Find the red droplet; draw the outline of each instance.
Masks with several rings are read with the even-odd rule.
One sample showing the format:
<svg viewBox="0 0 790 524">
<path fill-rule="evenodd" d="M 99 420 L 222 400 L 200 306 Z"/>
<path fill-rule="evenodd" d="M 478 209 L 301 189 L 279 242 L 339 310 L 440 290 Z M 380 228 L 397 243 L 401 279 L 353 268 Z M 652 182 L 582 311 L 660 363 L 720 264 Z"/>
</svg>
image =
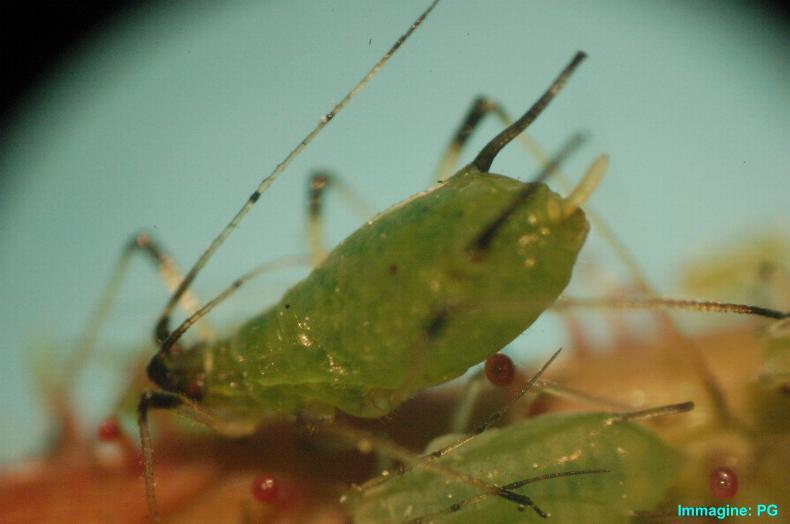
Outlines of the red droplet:
<svg viewBox="0 0 790 524">
<path fill-rule="evenodd" d="M 266 475 L 260 475 L 254 479 L 251 488 L 252 494 L 255 499 L 263 503 L 270 503 L 275 502 L 278 498 L 279 485 L 273 477 Z"/>
<path fill-rule="evenodd" d="M 111 441 L 117 439 L 121 434 L 120 426 L 114 417 L 106 420 L 100 425 L 98 432 L 98 438 L 103 441 Z"/>
<path fill-rule="evenodd" d="M 732 469 L 725 467 L 719 467 L 712 471 L 709 478 L 709 483 L 712 494 L 716 497 L 722 499 L 730 499 L 737 493 L 738 485 L 738 480 L 736 474 Z"/>
<path fill-rule="evenodd" d="M 512 360 L 507 356 L 501 353 L 497 353 L 488 358 L 485 363 L 485 374 L 487 378 L 492 384 L 500 387 L 504 387 L 511 384 L 515 376 L 515 366 Z"/>
</svg>

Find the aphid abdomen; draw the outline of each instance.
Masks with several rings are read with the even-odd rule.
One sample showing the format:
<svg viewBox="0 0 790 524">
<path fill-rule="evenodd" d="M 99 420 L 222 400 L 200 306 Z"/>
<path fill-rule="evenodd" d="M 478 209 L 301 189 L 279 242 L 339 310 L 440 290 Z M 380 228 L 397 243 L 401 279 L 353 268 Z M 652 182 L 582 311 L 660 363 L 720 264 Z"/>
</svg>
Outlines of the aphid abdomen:
<svg viewBox="0 0 790 524">
<path fill-rule="evenodd" d="M 279 304 L 245 324 L 229 344 L 213 351 L 213 371 L 206 376 L 206 401 L 221 404 L 233 398 L 234 405 L 248 404 L 281 411 L 339 409 L 355 416 L 376 417 L 387 414 L 412 393 L 457 377 L 507 344 L 527 328 L 564 290 L 589 227 L 581 210 L 563 214 L 563 199 L 542 184 L 524 205 L 504 224 L 482 254 L 469 249 L 477 235 L 505 209 L 525 186 L 521 182 L 468 167 L 435 189 L 413 197 L 374 218 L 341 243 L 307 278 L 288 291 Z"/>
</svg>

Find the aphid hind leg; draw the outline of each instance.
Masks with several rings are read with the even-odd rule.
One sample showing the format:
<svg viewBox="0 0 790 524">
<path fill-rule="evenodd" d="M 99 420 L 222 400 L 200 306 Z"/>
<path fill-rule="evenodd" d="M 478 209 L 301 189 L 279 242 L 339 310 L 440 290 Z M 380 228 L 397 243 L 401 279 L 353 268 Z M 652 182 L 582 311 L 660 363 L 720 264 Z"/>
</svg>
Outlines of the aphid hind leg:
<svg viewBox="0 0 790 524">
<path fill-rule="evenodd" d="M 372 209 L 355 191 L 338 176 L 325 170 L 315 170 L 309 178 L 307 191 L 308 207 L 307 236 L 313 266 L 317 266 L 327 254 L 324 235 L 324 206 L 327 189 L 333 189 L 365 220 L 374 214 Z"/>
<path fill-rule="evenodd" d="M 701 354 L 701 350 L 695 342 L 683 334 L 670 315 L 659 309 L 655 310 L 664 324 L 670 327 L 671 331 L 686 350 L 684 355 L 691 360 L 707 391 L 714 404 L 720 420 L 725 424 L 734 423 L 733 418 L 724 396 L 723 389 L 714 375 L 710 366 Z M 586 206 L 585 212 L 594 229 L 609 245 L 612 251 L 625 267 L 638 291 L 646 296 L 655 298 L 657 294 L 631 252 L 615 233 L 604 218 L 590 206 Z M 517 137 L 524 148 L 538 161 L 539 165 L 546 166 L 551 160 L 538 143 L 523 133 Z M 509 127 L 513 125 L 514 121 L 507 113 L 502 106 L 497 105 L 493 111 L 503 125 Z M 561 184 L 570 188 L 570 184 L 562 172 L 556 170 L 555 176 Z"/>
<path fill-rule="evenodd" d="M 397 471 L 397 476 L 402 475 L 409 471 L 412 467 L 420 466 L 422 463 L 435 461 L 470 442 L 476 436 L 482 433 L 503 419 L 507 412 L 536 385 L 543 374 L 554 361 L 560 353 L 561 349 L 554 353 L 546 363 L 541 367 L 508 403 L 499 409 L 486 420 L 475 428 L 471 433 L 444 447 L 421 457 L 410 466 L 403 467 Z M 366 491 L 375 487 L 393 477 L 389 474 L 372 478 L 360 487 L 360 491 Z"/>
<path fill-rule="evenodd" d="M 128 243 L 128 250 L 139 252 L 146 256 L 157 266 L 161 279 L 170 293 L 175 292 L 183 277 L 173 259 L 161 246 L 157 241 L 153 240 L 149 232 L 138 232 Z M 187 316 L 193 315 L 198 310 L 199 300 L 193 291 L 189 290 L 183 295 L 179 304 Z M 201 340 L 213 338 L 213 331 L 205 321 L 198 324 L 198 335 Z"/>
<path fill-rule="evenodd" d="M 96 339 L 114 304 L 132 257 L 139 253 L 154 263 L 165 286 L 171 292 L 176 288 L 181 280 L 181 275 L 174 261 L 158 243 L 152 239 L 150 233 L 141 230 L 129 238 L 117 259 L 111 275 L 105 286 L 94 310 L 84 328 L 75 352 L 68 360 L 63 375 L 63 388 L 69 391 L 77 373 L 83 366 L 96 343 Z M 186 314 L 190 315 L 195 312 L 198 301 L 193 292 L 186 292 L 178 303 Z M 205 326 L 199 334 L 204 338 L 211 337 L 211 330 Z"/>
<path fill-rule="evenodd" d="M 159 391 L 148 391 L 141 395 L 138 405 L 138 424 L 142 447 L 146 500 L 148 508 L 149 522 L 158 523 L 160 519 L 157 507 L 154 472 L 153 467 L 153 450 L 148 418 L 148 412 L 152 409 L 175 409 L 183 405 L 183 399 L 178 395 L 171 393 Z"/>
<path fill-rule="evenodd" d="M 676 404 L 665 405 L 637 411 L 629 411 L 612 414 L 601 430 L 605 431 L 607 427 L 632 420 L 642 420 L 652 418 L 685 413 L 692 410 L 695 406 L 690 401 Z M 548 480 L 559 479 L 583 475 L 607 473 L 611 470 L 600 469 L 577 470 L 553 472 L 530 478 L 516 481 L 500 486 L 502 489 L 515 490 L 529 484 Z M 459 512 L 465 508 L 484 501 L 492 496 L 487 493 L 481 493 L 473 497 L 461 500 L 437 512 L 422 515 L 407 522 L 411 524 L 430 522 L 437 518 L 454 514 Z"/>
<path fill-rule="evenodd" d="M 181 280 L 181 275 L 174 261 L 160 245 L 152 239 L 150 233 L 142 231 L 131 236 L 124 246 L 116 262 L 110 277 L 104 287 L 101 295 L 88 321 L 84 327 L 75 351 L 66 361 L 58 389 L 53 396 L 56 412 L 64 428 L 70 423 L 66 419 L 70 417 L 67 404 L 79 372 L 84 366 L 96 344 L 97 337 L 111 310 L 126 275 L 131 258 L 137 254 L 143 255 L 154 263 L 166 288 L 171 292 L 177 287 Z M 191 315 L 197 310 L 198 298 L 191 292 L 186 292 L 178 304 L 187 315 Z M 199 337 L 204 339 L 212 337 L 212 330 L 206 325 L 201 323 Z"/>
<path fill-rule="evenodd" d="M 486 115 L 493 112 L 502 111 L 499 103 L 484 96 L 479 96 L 473 100 L 461 123 L 454 133 L 450 142 L 446 147 L 433 177 L 433 181 L 443 181 L 450 177 L 454 172 L 460 156 L 471 135 L 483 120 Z"/>
<path fill-rule="evenodd" d="M 151 409 L 174 411 L 210 428 L 220 433 L 236 436 L 245 436 L 251 434 L 258 425 L 252 422 L 244 423 L 235 421 L 227 422 L 214 415 L 183 395 L 160 390 L 158 391 L 147 391 L 141 394 L 138 404 L 138 421 L 143 457 L 143 470 L 147 505 L 148 505 L 149 520 L 156 523 L 160 521 L 157 507 L 153 459 L 153 446 L 148 415 Z"/>
<path fill-rule="evenodd" d="M 339 421 L 323 426 L 325 431 L 349 441 L 356 442 L 360 449 L 374 449 L 406 464 L 432 471 L 453 481 L 475 487 L 483 493 L 500 498 L 514 504 L 521 509 L 528 507 L 544 518 L 549 516 L 533 502 L 528 496 L 516 493 L 509 489 L 501 487 L 435 461 L 428 460 L 391 441 L 374 435 Z M 368 488 L 364 485 L 356 488 L 363 491 Z"/>
</svg>

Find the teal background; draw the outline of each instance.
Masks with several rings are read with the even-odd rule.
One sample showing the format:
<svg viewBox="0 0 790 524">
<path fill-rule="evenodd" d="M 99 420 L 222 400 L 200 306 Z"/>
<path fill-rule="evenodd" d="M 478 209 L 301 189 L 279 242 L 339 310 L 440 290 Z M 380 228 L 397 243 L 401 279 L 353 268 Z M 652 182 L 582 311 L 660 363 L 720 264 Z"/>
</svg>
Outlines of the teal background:
<svg viewBox="0 0 790 524">
<path fill-rule="evenodd" d="M 386 68 L 273 187 L 197 281 L 197 292 L 208 298 L 252 266 L 277 256 L 304 252 L 305 179 L 312 166 L 336 169 L 379 211 L 425 187 L 442 150 L 473 97 L 481 92 L 498 98 L 515 114 L 530 105 L 578 48 L 591 55 L 560 97 L 532 129 L 532 135 L 553 151 L 574 131 L 589 131 L 592 140 L 566 167 L 576 177 L 599 151 L 611 154 L 611 169 L 592 202 L 614 228 L 664 294 L 673 294 L 676 276 L 690 256 L 703 256 L 720 243 L 788 227 L 790 80 L 787 34 L 762 13 L 719 2 L 497 2 L 445 1 Z M 427 2 L 290 2 L 160 3 L 106 27 L 41 82 L 0 144 L 0 170 L 4 178 L 0 200 L 0 462 L 16 461 L 41 449 L 49 426 L 33 376 L 32 354 L 41 369 L 54 378 L 92 307 L 124 241 L 141 227 L 154 231 L 184 266 L 192 262 L 258 183 L 410 24 Z M 153 322 L 167 296 L 146 263 L 137 262 L 101 338 L 102 344 L 80 383 L 80 410 L 91 424 L 105 414 L 127 369 L 126 358 L 149 340 Z M 216 325 L 229 328 L 277 298 L 303 271 L 294 270 L 263 277 L 211 316 Z M 566 340 L 555 320 L 536 324 L 515 350 L 548 351 Z M 594 240 L 578 263 L 580 271 L 602 271 L 607 282 L 623 272 Z M 495 163 L 493 170 L 526 180 L 536 166 L 518 147 L 510 147 Z M 329 203 L 330 239 L 338 242 L 361 221 L 334 198 Z M 480 129 L 466 159 L 499 129 L 492 121 Z"/>
</svg>

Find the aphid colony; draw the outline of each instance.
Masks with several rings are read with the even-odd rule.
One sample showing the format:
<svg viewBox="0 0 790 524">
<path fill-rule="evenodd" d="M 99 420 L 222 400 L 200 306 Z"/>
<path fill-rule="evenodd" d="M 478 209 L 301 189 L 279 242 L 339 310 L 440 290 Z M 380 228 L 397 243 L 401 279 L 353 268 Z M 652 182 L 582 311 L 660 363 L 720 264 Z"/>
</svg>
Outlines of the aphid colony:
<svg viewBox="0 0 790 524">
<path fill-rule="evenodd" d="M 373 479 L 347 495 L 349 511 L 357 522 L 495 519 L 514 522 L 550 515 L 558 522 L 601 519 L 626 520 L 640 510 L 651 510 L 661 501 L 681 466 L 681 456 L 632 420 L 683 413 L 694 406 L 688 402 L 633 411 L 548 416 L 495 429 L 513 403 L 536 388 L 550 389 L 540 377 L 545 367 L 517 390 L 511 403 L 495 412 L 469 436 L 445 435 L 432 444 L 424 458 L 348 423 L 349 417 L 384 418 L 421 391 L 460 376 L 473 366 L 485 361 L 485 375 L 494 386 L 511 387 L 518 371 L 500 351 L 554 304 L 566 286 L 589 228 L 582 206 L 606 170 L 606 156 L 594 160 L 580 185 L 565 199 L 552 191 L 544 183 L 582 140 L 575 136 L 546 164 L 531 184 L 489 172 L 496 155 L 544 111 L 586 55 L 578 53 L 531 108 L 492 139 L 466 168 L 370 220 L 327 255 L 320 251 L 320 237 L 311 241 L 316 267 L 306 279 L 292 287 L 275 306 L 252 318 L 227 337 L 184 348 L 179 339 L 195 323 L 260 271 L 247 273 L 200 309 L 189 304 L 189 288 L 200 270 L 291 161 L 323 129 L 368 82 L 433 9 L 434 1 L 392 48 L 250 195 L 242 208 L 182 279 L 162 250 L 146 235 L 136 236 L 124 256 L 141 251 L 157 261 L 173 293 L 154 330 L 159 349 L 146 368 L 155 388 L 142 394 L 138 408 L 149 519 L 159 521 L 148 414 L 151 409 L 176 410 L 228 436 L 244 436 L 276 418 L 296 416 L 307 425 L 400 462 L 400 468 Z M 732 312 L 784 319 L 785 313 L 748 306 L 665 300 L 650 297 L 623 303 L 637 307 L 669 307 Z M 455 139 L 447 157 L 454 157 L 484 113 L 504 113 L 491 102 L 476 101 Z M 269 505 L 285 499 L 278 479 L 263 472 L 252 481 L 251 497 Z M 710 489 L 716 497 L 731 498 L 739 487 L 736 473 L 721 466 L 710 473 Z M 311 208 L 317 221 L 322 193 L 332 182 L 322 174 L 311 181 Z M 170 315 L 180 303 L 189 316 L 175 331 L 169 328 Z M 121 433 L 112 421 L 99 430 L 102 440 L 119 440 Z M 118 286 L 115 276 L 106 296 L 112 296 Z"/>
</svg>

